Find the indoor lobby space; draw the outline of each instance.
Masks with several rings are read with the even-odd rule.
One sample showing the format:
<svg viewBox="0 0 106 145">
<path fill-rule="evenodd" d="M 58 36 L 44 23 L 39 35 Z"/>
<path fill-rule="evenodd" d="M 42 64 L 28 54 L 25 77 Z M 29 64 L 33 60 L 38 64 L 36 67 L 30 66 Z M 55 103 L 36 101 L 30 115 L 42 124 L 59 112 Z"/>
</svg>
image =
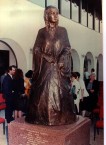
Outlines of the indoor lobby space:
<svg viewBox="0 0 106 145">
<path fill-rule="evenodd" d="M 102 0 L 0 0 L 0 91 L 2 97 L 5 101 L 0 103 L 1 104 L 5 103 L 5 107 L 0 110 L 0 145 L 105 145 L 104 117 L 105 115 L 104 110 L 104 102 L 105 97 L 103 88 L 105 80 L 103 65 L 104 56 L 103 47 L 103 35 L 104 29 L 103 27 L 104 23 L 102 9 L 104 5 Z M 7 90 L 2 88 L 10 87 L 10 83 L 3 85 L 3 81 L 1 77 L 6 75 L 10 75 L 10 77 L 12 86 L 10 98 L 10 102 L 8 101 L 9 97 L 6 98 L 7 94 Z M 21 71 L 22 91 L 17 92 L 17 88 L 21 86 L 21 84 L 17 83 L 17 77 L 15 70 Z M 103 122 L 99 129 L 95 128 L 97 121 Z M 26 102 L 22 103 L 22 108 L 20 107 L 19 98 L 23 100 L 26 96 Z M 27 74 L 30 70 L 34 74 L 27 78 Z M 80 104 L 84 102 L 83 98 L 85 101 L 85 105 L 84 103 L 81 111 Z M 17 114 L 12 112 L 11 107 L 15 108 L 14 111 L 18 112 Z M 97 114 L 93 114 L 93 109 L 97 109 Z M 29 80 L 29 85 L 27 89 L 26 80 Z M 88 110 L 87 115 L 83 114 L 84 110 Z M 12 66 L 15 66 L 14 71 L 12 73 Z M 102 107 L 102 116 L 101 118 L 100 111 Z M 26 112 L 26 109 L 29 102 L 29 107 Z M 13 120 L 16 115 L 18 119 Z M 19 111 L 22 111 L 19 118 Z M 85 99 L 87 96 L 91 99 Z M 9 121 L 7 116 L 11 117 Z M 54 21 L 50 19 L 54 17 Z M 8 114 L 8 107 L 10 112 Z M 28 89 L 28 95 L 26 92 Z M 11 105 L 13 103 L 15 107 Z M 23 122 L 20 122 L 21 118 Z M 82 114 L 78 116 L 77 114 Z M 75 97 L 71 98 L 75 95 Z"/>
</svg>

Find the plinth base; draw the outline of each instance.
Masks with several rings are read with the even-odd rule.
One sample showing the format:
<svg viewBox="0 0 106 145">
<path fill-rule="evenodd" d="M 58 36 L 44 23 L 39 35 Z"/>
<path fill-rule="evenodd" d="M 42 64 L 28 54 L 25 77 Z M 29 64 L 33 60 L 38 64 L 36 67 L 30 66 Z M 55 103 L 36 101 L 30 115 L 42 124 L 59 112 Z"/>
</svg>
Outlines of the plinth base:
<svg viewBox="0 0 106 145">
<path fill-rule="evenodd" d="M 90 143 L 90 121 L 88 118 L 84 118 L 80 116 L 78 121 L 74 123 L 69 125 L 56 126 L 52 126 L 34 125 L 30 124 L 25 122 L 24 118 L 20 118 L 15 121 L 11 122 L 8 126 L 8 133 L 9 145 L 89 145 Z"/>
</svg>

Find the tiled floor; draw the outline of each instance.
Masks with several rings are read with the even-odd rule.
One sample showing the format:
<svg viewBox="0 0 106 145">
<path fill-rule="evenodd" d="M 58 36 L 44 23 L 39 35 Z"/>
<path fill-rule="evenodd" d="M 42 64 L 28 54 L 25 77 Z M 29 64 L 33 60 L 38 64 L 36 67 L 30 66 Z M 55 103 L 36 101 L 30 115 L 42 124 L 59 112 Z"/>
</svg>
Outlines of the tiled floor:
<svg viewBox="0 0 106 145">
<path fill-rule="evenodd" d="M 100 130 L 99 135 L 97 133 L 96 136 L 95 142 L 93 138 L 94 138 L 93 125 L 94 124 L 91 124 L 90 135 L 90 145 L 104 145 L 103 131 L 102 129 Z M 7 142 L 7 140 L 6 135 L 3 135 L 3 127 L 1 123 L 0 126 L 0 145 L 8 145 Z M 0 117 L 4 117 L 4 111 L 1 111 L 0 113 Z M 7 124 L 6 125 L 7 127 Z"/>
</svg>

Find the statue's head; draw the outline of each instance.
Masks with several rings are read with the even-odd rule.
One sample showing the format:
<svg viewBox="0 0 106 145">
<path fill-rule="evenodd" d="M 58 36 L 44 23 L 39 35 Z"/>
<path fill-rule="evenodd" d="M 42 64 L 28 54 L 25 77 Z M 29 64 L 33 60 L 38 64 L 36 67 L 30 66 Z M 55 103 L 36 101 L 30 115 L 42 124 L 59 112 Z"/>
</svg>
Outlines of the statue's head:
<svg viewBox="0 0 106 145">
<path fill-rule="evenodd" d="M 57 8 L 53 6 L 50 6 L 46 7 L 46 8 L 44 12 L 44 16 L 45 24 L 48 25 L 50 23 L 56 23 L 54 24 L 58 25 L 59 18 L 58 17 L 59 12 Z"/>
</svg>

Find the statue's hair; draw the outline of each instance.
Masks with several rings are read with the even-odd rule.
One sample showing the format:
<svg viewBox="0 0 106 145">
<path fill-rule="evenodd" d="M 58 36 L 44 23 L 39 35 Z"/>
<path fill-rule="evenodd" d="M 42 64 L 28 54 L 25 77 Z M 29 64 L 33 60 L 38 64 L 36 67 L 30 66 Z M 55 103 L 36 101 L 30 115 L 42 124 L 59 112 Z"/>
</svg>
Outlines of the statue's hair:
<svg viewBox="0 0 106 145">
<path fill-rule="evenodd" d="M 48 18 L 49 10 L 52 8 L 56 9 L 58 13 L 59 11 L 56 7 L 52 6 L 47 6 L 45 9 L 44 14 L 44 18 L 46 26 L 49 24 Z M 56 24 L 57 26 L 58 24 L 58 20 Z"/>
</svg>

